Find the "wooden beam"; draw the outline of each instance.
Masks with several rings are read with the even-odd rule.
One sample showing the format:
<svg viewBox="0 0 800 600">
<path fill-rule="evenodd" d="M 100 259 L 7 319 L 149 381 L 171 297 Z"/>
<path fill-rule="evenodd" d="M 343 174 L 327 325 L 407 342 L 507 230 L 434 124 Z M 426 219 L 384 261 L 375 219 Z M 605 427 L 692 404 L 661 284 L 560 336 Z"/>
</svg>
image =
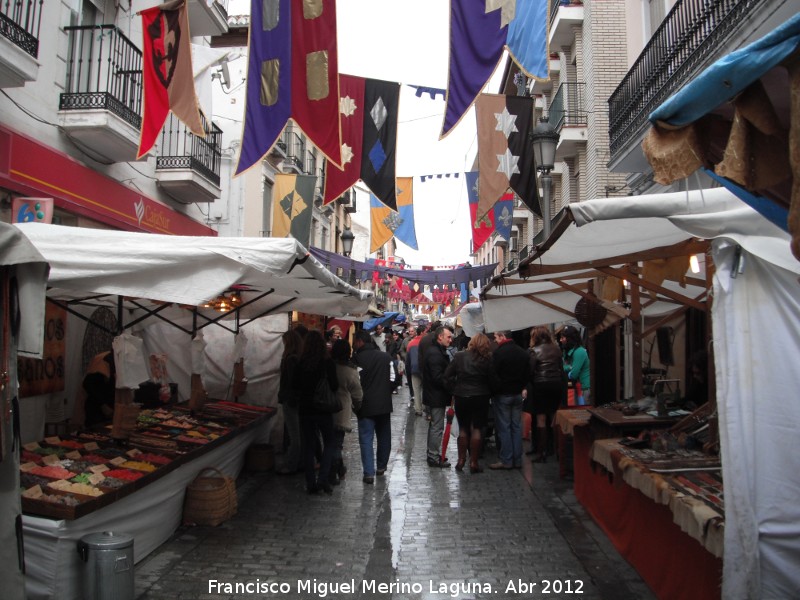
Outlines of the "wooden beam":
<svg viewBox="0 0 800 600">
<path fill-rule="evenodd" d="M 642 358 L 643 354 L 642 339 L 641 307 L 639 286 L 632 284 L 630 289 L 631 293 L 631 300 L 630 317 L 632 325 L 632 357 L 633 399 L 637 401 L 643 397 Z"/>
<path fill-rule="evenodd" d="M 519 271 L 522 276 L 530 277 L 532 276 L 562 273 L 569 271 L 585 269 L 599 269 L 603 267 L 611 267 L 623 264 L 671 257 L 705 253 L 710 243 L 706 240 L 694 239 L 685 240 L 674 245 L 648 249 L 632 253 L 577 263 L 554 265 L 545 265 L 528 262 L 523 268 L 522 264 Z"/>
<path fill-rule="evenodd" d="M 631 287 L 636 286 L 655 292 L 673 300 L 683 305 L 691 306 L 700 310 L 706 310 L 705 305 L 701 302 L 693 298 L 678 293 L 643 279 L 631 269 L 626 267 L 622 268 L 601 268 L 600 270 L 607 274 L 626 280 L 631 283 Z"/>
</svg>

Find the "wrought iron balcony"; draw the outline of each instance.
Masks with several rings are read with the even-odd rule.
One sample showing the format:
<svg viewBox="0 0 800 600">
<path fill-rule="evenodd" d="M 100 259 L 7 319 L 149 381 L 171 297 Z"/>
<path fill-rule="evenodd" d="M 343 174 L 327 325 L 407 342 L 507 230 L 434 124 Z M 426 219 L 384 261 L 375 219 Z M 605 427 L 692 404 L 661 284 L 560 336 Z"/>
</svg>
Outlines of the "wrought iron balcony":
<svg viewBox="0 0 800 600">
<path fill-rule="evenodd" d="M 40 67 L 38 59 L 39 45 L 39 38 L 42 10 L 42 0 L 0 0 L 0 88 L 24 87 L 26 83 L 36 81 Z"/>
<path fill-rule="evenodd" d="M 549 120 L 558 132 L 565 126 L 586 126 L 588 121 L 588 114 L 585 103 L 585 82 L 565 82 L 560 85 L 549 107 Z"/>
<path fill-rule="evenodd" d="M 285 133 L 285 140 L 286 144 L 284 165 L 289 167 L 298 174 L 303 174 L 305 169 L 306 149 L 306 142 L 304 137 L 292 130 L 287 129 Z"/>
<path fill-rule="evenodd" d="M 221 147 L 222 131 L 216 124 L 208 122 L 205 117 L 201 114 L 205 137 L 200 137 L 191 132 L 186 125 L 170 113 L 162 131 L 156 165 L 156 169 L 192 169 L 201 173 L 216 185 L 220 185 Z"/>
<path fill-rule="evenodd" d="M 43 0 L 4 0 L 0 5 L 0 35 L 6 38 L 34 58 L 38 57 L 39 36 L 41 21 Z"/>
<path fill-rule="evenodd" d="M 156 175 L 160 186 L 164 188 L 177 200 L 184 202 L 210 202 L 220 197 L 220 178 L 222 130 L 216 125 L 209 122 L 201 114 L 205 136 L 201 137 L 191 132 L 186 125 L 170 113 L 165 123 L 158 145 L 158 155 L 156 161 Z"/>
<path fill-rule="evenodd" d="M 115 25 L 94 25 L 90 26 L 69 26 L 64 28 L 68 35 L 67 78 L 65 92 L 60 95 L 59 109 L 63 111 L 101 109 L 114 113 L 138 131 L 141 125 L 142 99 L 142 53 Z"/>
<path fill-rule="evenodd" d="M 648 126 L 648 115 L 676 91 L 720 51 L 721 44 L 767 0 L 678 0 L 664 20 L 609 100 L 609 125 L 611 161 L 615 161 L 631 143 L 637 142 Z"/>
</svg>

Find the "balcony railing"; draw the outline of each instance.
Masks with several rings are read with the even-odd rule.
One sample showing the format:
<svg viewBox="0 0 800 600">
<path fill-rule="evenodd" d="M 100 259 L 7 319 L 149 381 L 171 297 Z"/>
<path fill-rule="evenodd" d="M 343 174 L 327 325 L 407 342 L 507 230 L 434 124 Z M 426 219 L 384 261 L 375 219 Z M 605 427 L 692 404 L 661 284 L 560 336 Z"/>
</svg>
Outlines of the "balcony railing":
<svg viewBox="0 0 800 600">
<path fill-rule="evenodd" d="M 294 131 L 288 130 L 285 135 L 286 147 L 286 156 L 285 163 L 293 167 L 300 173 L 304 172 L 305 167 L 306 149 L 306 143 L 304 138 Z"/>
<path fill-rule="evenodd" d="M 549 121 L 558 132 L 566 125 L 587 125 L 587 115 L 588 115 L 585 103 L 585 83 L 569 82 L 565 82 L 560 85 L 550 105 L 549 112 Z"/>
<path fill-rule="evenodd" d="M 216 125 L 208 122 L 201 113 L 201 117 L 206 135 L 202 137 L 197 136 L 190 131 L 186 125 L 170 113 L 165 123 L 161 136 L 159 151 L 156 163 L 156 170 L 179 169 L 192 169 L 203 175 L 218 187 L 220 183 L 221 151 L 222 130 Z"/>
<path fill-rule="evenodd" d="M 38 58 L 39 35 L 41 22 L 43 0 L 1 0 L 0 5 L 0 34 L 29 54 L 34 58 Z"/>
<path fill-rule="evenodd" d="M 555 21 L 560 7 L 567 7 L 571 5 L 576 6 L 580 6 L 584 3 L 580 0 L 551 0 L 551 7 L 549 20 L 551 27 Z"/>
<path fill-rule="evenodd" d="M 755 11 L 766 0 L 678 0 L 609 100 L 609 127 L 611 156 L 612 162 L 626 146 L 646 129 L 648 115 L 676 91 L 719 50 L 721 43 Z"/>
<path fill-rule="evenodd" d="M 307 157 L 306 164 L 304 172 L 310 175 L 317 175 L 317 159 L 315 155 L 309 150 Z"/>
<path fill-rule="evenodd" d="M 323 161 L 322 166 L 319 167 L 316 172 L 317 181 L 316 182 L 315 192 L 317 196 L 322 200 L 324 196 L 325 183 L 326 171 L 326 161 Z"/>
<path fill-rule="evenodd" d="M 60 110 L 104 109 L 112 112 L 137 129 L 141 126 L 142 89 L 142 53 L 115 25 L 95 25 L 91 26 L 70 26 L 64 28 L 68 35 L 67 78 L 65 91 L 60 97 Z"/>
</svg>

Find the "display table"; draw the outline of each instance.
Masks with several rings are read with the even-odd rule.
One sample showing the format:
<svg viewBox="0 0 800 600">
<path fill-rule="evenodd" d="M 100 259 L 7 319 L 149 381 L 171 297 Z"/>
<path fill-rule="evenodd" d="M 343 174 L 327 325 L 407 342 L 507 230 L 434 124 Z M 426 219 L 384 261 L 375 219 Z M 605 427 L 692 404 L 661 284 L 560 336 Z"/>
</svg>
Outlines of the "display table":
<svg viewBox="0 0 800 600">
<path fill-rule="evenodd" d="M 722 575 L 722 544 L 724 521 L 722 505 L 716 511 L 689 493 L 690 486 L 678 487 L 679 472 L 667 468 L 668 473 L 654 473 L 644 465 L 623 455 L 617 440 L 595 440 L 589 428 L 581 427 L 574 429 L 574 485 L 575 495 L 619 551 L 638 572 L 659 598 L 719 598 Z"/>
<path fill-rule="evenodd" d="M 554 417 L 554 428 L 555 432 L 556 448 L 559 464 L 559 477 L 563 479 L 572 473 L 572 463 L 573 459 L 572 450 L 572 437 L 575 428 L 588 425 L 591 415 L 589 411 L 585 409 L 574 408 L 558 410 Z"/>
<path fill-rule="evenodd" d="M 225 435 L 175 458 L 168 466 L 138 480 L 127 490 L 122 488 L 112 501 L 104 500 L 99 505 L 89 500 L 78 505 L 83 507 L 75 518 L 48 518 L 32 514 L 30 503 L 23 517 L 23 529 L 25 552 L 27 597 L 31 599 L 47 598 L 78 599 L 82 597 L 82 566 L 76 548 L 77 542 L 88 533 L 109 531 L 126 533 L 134 537 L 134 561 L 138 562 L 167 540 L 181 524 L 185 490 L 189 483 L 206 467 L 215 467 L 227 475 L 235 478 L 241 470 L 247 449 L 262 436 L 262 426 L 274 412 L 268 411 L 237 427 L 231 427 Z M 39 509 L 41 503 L 32 505 L 34 511 Z"/>
<path fill-rule="evenodd" d="M 587 409 L 591 416 L 590 422 L 595 439 L 608 438 L 617 438 L 636 434 L 644 429 L 654 429 L 670 427 L 678 421 L 680 417 L 655 417 L 645 413 L 641 413 L 633 415 L 626 415 L 615 409 L 604 407 L 594 407 Z"/>
</svg>

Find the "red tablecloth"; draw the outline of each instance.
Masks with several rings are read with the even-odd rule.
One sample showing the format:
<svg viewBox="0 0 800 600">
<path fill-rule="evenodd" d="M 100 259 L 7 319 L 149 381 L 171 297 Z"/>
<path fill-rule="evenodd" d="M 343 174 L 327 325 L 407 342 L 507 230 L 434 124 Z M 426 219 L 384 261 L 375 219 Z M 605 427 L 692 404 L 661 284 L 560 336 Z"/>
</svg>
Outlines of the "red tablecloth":
<svg viewBox="0 0 800 600">
<path fill-rule="evenodd" d="M 588 427 L 579 427 L 574 429 L 574 489 L 576 497 L 587 510 L 619 551 L 638 572 L 659 598 L 674 600 L 720 599 L 722 572 L 722 560 L 712 555 L 696 540 L 685 533 L 674 522 L 669 507 L 657 503 L 621 481 L 613 481 L 613 475 L 595 464 L 593 469 L 590 456 L 593 441 Z"/>
</svg>

